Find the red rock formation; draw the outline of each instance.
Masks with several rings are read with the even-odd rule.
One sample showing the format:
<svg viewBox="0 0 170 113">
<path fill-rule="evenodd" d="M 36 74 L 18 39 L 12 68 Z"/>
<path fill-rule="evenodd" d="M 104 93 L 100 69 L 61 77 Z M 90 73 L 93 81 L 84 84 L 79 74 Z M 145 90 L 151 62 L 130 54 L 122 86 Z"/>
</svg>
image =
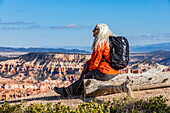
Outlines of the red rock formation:
<svg viewBox="0 0 170 113">
<path fill-rule="evenodd" d="M 90 55 L 67 54 L 61 54 L 53 53 L 55 57 L 48 57 L 52 54 L 50 54 L 45 57 L 46 59 L 35 57 L 35 59 L 31 59 L 32 57 L 25 57 L 18 59 L 0 62 L 0 99 L 4 98 L 14 98 L 36 94 L 51 90 L 54 86 L 61 87 L 70 85 L 79 79 L 84 64 L 90 57 Z M 127 68 L 120 70 L 120 73 L 125 74 L 129 72 L 132 73 L 141 73 L 146 71 L 151 68 L 152 68 L 158 64 L 151 62 L 138 62 L 140 63 L 129 64 Z M 169 71 L 170 69 L 170 68 L 168 68 L 163 71 Z M 5 95 L 8 94 L 7 96 Z"/>
</svg>

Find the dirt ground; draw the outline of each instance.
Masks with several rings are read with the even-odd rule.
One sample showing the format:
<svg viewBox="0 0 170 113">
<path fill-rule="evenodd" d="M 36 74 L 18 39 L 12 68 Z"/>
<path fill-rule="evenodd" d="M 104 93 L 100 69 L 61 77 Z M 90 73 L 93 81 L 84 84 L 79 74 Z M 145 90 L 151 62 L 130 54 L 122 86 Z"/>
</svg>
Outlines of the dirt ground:
<svg viewBox="0 0 170 113">
<path fill-rule="evenodd" d="M 28 101 L 27 104 L 28 105 L 32 103 L 41 103 L 45 104 L 51 102 L 54 104 L 60 102 L 63 104 L 61 105 L 69 106 L 73 109 L 76 109 L 80 103 L 87 102 L 91 101 L 89 100 L 94 100 L 94 98 L 83 98 L 82 96 L 78 96 L 71 98 L 62 97 L 53 91 L 50 91 L 46 93 L 33 96 L 26 97 L 22 98 L 19 98 L 14 100 L 10 100 L 10 103 L 13 104 L 18 103 L 22 100 L 24 100 Z M 137 91 L 133 91 L 134 98 L 129 100 L 132 101 L 136 101 L 141 99 L 145 99 L 151 97 L 162 95 L 162 96 L 167 98 L 168 100 L 167 104 L 170 105 L 170 91 L 170 87 L 166 87 L 168 88 L 153 89 L 149 90 Z M 126 97 L 126 93 L 116 93 L 118 94 L 113 94 L 109 95 L 96 97 L 98 103 L 99 103 L 104 100 L 111 101 L 113 100 L 113 97 L 115 97 L 119 100 L 124 99 L 122 98 Z M 1 101 L 0 104 L 3 104 L 4 102 L 5 101 Z"/>
</svg>

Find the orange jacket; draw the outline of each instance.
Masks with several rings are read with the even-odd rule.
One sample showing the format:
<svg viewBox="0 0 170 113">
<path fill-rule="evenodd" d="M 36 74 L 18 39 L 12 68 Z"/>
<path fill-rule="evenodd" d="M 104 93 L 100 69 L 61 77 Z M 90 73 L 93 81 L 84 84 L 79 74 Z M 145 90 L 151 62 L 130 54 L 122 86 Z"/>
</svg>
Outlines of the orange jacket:
<svg viewBox="0 0 170 113">
<path fill-rule="evenodd" d="M 95 51 L 93 50 L 91 57 L 92 58 L 85 63 L 88 65 L 89 65 L 89 69 L 90 71 L 96 69 L 97 69 L 101 72 L 105 74 L 114 75 L 119 73 L 119 70 L 115 70 L 112 68 L 111 67 L 107 62 L 100 62 L 104 60 L 102 57 L 102 54 L 110 63 L 110 47 L 107 47 L 105 43 L 104 45 L 99 51 L 98 47 L 99 49 L 99 45 Z"/>
</svg>

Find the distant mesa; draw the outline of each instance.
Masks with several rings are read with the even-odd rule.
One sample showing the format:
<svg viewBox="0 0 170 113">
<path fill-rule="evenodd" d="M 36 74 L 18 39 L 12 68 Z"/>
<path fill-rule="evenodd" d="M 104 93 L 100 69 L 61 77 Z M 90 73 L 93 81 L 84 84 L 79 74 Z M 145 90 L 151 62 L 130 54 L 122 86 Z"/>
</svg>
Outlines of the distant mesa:
<svg viewBox="0 0 170 113">
<path fill-rule="evenodd" d="M 40 48 L 31 48 L 33 47 L 27 48 L 20 48 L 4 47 L 0 47 L 0 52 L 49 52 L 64 53 L 73 53 L 86 54 L 90 54 L 91 52 L 90 53 L 91 49 L 91 46 L 84 46 L 86 47 L 80 46 L 61 46 L 63 47 L 55 48 L 57 47 L 53 48 L 44 47 Z M 161 44 L 156 44 L 144 45 L 140 46 L 142 45 L 136 46 L 130 46 L 130 51 L 131 53 L 136 52 L 150 52 L 154 51 L 163 50 L 170 51 L 170 43 L 159 43 Z"/>
<path fill-rule="evenodd" d="M 142 44 L 144 45 L 131 46 L 130 44 L 130 50 L 131 54 L 133 52 L 150 52 L 154 51 L 163 50 L 170 51 L 170 42 L 167 43 L 153 44 L 146 45 Z M 91 51 L 91 46 L 60 46 L 61 48 L 68 49 L 79 49 L 87 51 Z M 52 47 L 55 48 L 59 48 L 57 47 Z"/>
<path fill-rule="evenodd" d="M 52 48 L 19 48 L 5 47 L 0 47 L 0 52 L 49 52 L 64 53 L 73 53 L 86 54 L 90 54 L 90 52 L 88 51 L 76 49 L 71 49 L 57 48 L 56 49 Z"/>
<path fill-rule="evenodd" d="M 86 54 L 90 54 L 91 52 L 91 46 L 84 46 L 86 47 L 82 46 L 61 46 L 63 47 L 55 48 L 57 47 L 51 48 L 46 47 L 38 48 L 31 48 L 33 47 L 27 48 L 20 48 L 4 47 L 0 47 L 0 52 L 49 52 L 64 53 L 73 53 Z M 151 52 L 155 51 L 162 50 L 170 51 L 170 43 L 159 43 L 161 44 L 156 44 L 144 45 L 140 46 L 142 45 L 136 46 L 130 46 L 130 51 L 131 53 L 136 52 Z"/>
<path fill-rule="evenodd" d="M 130 48 L 130 52 L 150 52 L 154 51 L 163 50 L 170 51 L 170 43 L 162 43 L 158 44 L 152 44 L 148 45 L 136 46 L 131 46 Z"/>
</svg>

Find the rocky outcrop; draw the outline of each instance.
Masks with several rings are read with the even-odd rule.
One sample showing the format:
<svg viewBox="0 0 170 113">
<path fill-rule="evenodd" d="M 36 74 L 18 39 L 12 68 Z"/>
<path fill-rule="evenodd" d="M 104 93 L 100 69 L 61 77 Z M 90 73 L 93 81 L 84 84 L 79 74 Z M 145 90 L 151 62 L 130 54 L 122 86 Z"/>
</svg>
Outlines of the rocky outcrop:
<svg viewBox="0 0 170 113">
<path fill-rule="evenodd" d="M 46 92 L 53 89 L 54 86 L 60 87 L 67 86 L 79 79 L 79 76 L 82 71 L 82 68 L 84 64 L 90 57 L 90 55 L 80 54 L 69 54 L 49 53 L 31 53 L 21 56 L 17 59 L 13 59 L 0 62 L 0 100 L 4 100 L 3 99 L 7 100 L 10 98 L 15 98 L 19 97 L 28 96 L 44 92 Z"/>
<path fill-rule="evenodd" d="M 125 68 L 121 70 L 120 71 L 121 74 L 132 73 L 137 74 L 145 72 L 149 70 L 150 69 L 158 67 L 160 64 L 156 63 L 152 61 L 139 61 L 137 62 L 129 63 L 129 65 Z M 164 71 L 168 71 L 170 68 L 167 66 L 164 70 Z"/>
<path fill-rule="evenodd" d="M 147 61 L 145 60 L 152 61 L 153 61 L 162 65 L 164 65 L 169 66 L 170 64 L 170 56 L 169 58 L 170 54 L 170 51 L 160 50 L 158 51 L 151 52 L 145 53 L 131 53 L 130 56 L 130 62 Z"/>
<path fill-rule="evenodd" d="M 53 80 L 57 79 L 61 79 L 66 80 L 67 75 L 72 75 L 73 77 L 71 78 L 74 78 L 79 75 L 80 75 L 81 72 L 84 64 L 89 58 L 90 60 L 90 55 L 78 54 L 67 54 L 49 53 L 28 53 L 28 54 L 20 56 L 18 59 L 13 59 L 5 61 L 0 62 L 0 76 L 2 77 L 11 78 L 15 79 L 18 76 L 25 79 L 29 78 L 33 78 L 38 81 L 43 81 L 49 78 Z M 157 66 L 158 64 L 152 61 L 138 61 L 137 63 L 134 58 L 130 60 L 135 62 L 130 62 L 130 63 L 127 68 L 119 71 L 123 74 L 130 72 L 131 73 L 141 73 L 147 71 L 147 70 Z M 165 69 L 165 71 L 168 71 L 170 69 Z"/>
<path fill-rule="evenodd" d="M 15 59 L 12 59 L 0 62 L 0 100 L 4 99 L 15 98 L 19 97 L 32 95 L 44 92 L 48 92 L 48 91 L 53 89 L 54 86 L 60 87 L 67 86 L 78 80 L 84 64 L 89 58 L 90 60 L 91 55 L 85 54 L 69 54 L 49 53 L 29 53 L 25 55 L 23 55 Z M 120 73 L 123 74 L 132 73 L 136 74 L 144 72 L 152 68 L 159 66 L 160 65 L 152 61 L 141 61 L 135 62 L 137 61 L 134 62 L 129 64 L 127 68 L 120 70 Z M 168 67 L 163 70 L 165 71 L 169 71 L 170 69 Z"/>
<path fill-rule="evenodd" d="M 0 63 L 0 75 L 1 77 L 14 78 L 18 75 L 25 78 L 33 77 L 34 79 L 43 81 L 44 80 L 48 78 L 50 78 L 53 80 L 60 78 L 60 79 L 65 78 L 66 75 L 79 75 L 81 72 L 84 64 L 90 57 L 90 55 L 72 54 L 65 54 L 47 53 L 31 53 L 21 56 L 17 59 L 13 60 L 9 60 L 1 62 Z"/>
</svg>

